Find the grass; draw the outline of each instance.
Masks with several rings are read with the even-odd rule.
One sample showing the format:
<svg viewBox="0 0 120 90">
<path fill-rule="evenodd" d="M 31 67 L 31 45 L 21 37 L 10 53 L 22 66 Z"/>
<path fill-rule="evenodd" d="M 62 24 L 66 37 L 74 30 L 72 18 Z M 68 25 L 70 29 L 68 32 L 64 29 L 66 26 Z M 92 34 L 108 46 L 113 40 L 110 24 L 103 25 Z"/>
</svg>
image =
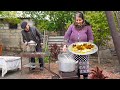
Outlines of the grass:
<svg viewBox="0 0 120 90">
<path fill-rule="evenodd" d="M 45 57 L 44 60 L 45 63 L 48 63 L 49 61 L 49 57 Z"/>
<path fill-rule="evenodd" d="M 45 63 L 48 63 L 49 61 L 49 57 L 45 57 L 44 60 Z M 39 63 L 39 59 L 37 58 L 35 58 L 36 63 Z"/>
</svg>

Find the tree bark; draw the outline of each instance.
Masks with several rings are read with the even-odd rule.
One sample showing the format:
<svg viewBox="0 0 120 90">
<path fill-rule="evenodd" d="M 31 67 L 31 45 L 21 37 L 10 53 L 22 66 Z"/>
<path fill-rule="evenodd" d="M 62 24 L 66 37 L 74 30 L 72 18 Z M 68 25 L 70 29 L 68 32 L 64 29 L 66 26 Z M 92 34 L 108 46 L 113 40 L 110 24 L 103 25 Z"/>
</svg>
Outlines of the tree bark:
<svg viewBox="0 0 120 90">
<path fill-rule="evenodd" d="M 113 38 L 113 42 L 115 47 L 116 52 L 119 62 L 120 65 L 120 38 L 116 29 L 116 28 L 113 15 L 112 11 L 105 11 L 105 15 L 106 14 L 109 26 L 112 38 Z"/>
</svg>

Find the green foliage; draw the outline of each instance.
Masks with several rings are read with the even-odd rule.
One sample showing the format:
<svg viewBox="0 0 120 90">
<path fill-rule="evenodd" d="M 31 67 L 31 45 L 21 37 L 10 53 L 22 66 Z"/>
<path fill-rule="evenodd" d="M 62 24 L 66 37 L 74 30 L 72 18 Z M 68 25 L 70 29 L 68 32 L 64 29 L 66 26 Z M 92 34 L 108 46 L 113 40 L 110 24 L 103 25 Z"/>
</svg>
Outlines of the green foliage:
<svg viewBox="0 0 120 90">
<path fill-rule="evenodd" d="M 47 56 L 42 59 L 44 59 L 44 63 L 48 63 L 49 61 L 49 57 Z M 39 59 L 37 58 L 35 58 L 36 63 L 39 63 Z"/>
<path fill-rule="evenodd" d="M 90 24 L 91 24 L 94 35 L 94 39 L 95 37 L 94 42 L 94 43 L 98 45 L 99 46 L 105 45 L 107 40 L 109 40 L 110 32 L 108 25 L 107 19 L 105 15 L 104 11 L 88 11 L 85 13 L 85 17 L 88 22 L 90 22 Z"/>
<path fill-rule="evenodd" d="M 44 62 L 47 63 L 49 62 L 49 57 L 48 56 L 44 58 Z"/>
<path fill-rule="evenodd" d="M 41 20 L 41 21 L 38 22 L 40 23 L 35 26 L 40 30 L 41 30 L 42 33 L 44 30 L 47 30 L 49 23 L 46 19 L 46 22 Z"/>
<path fill-rule="evenodd" d="M 67 24 L 72 22 L 74 13 L 70 11 L 55 11 L 57 12 L 53 11 L 49 11 L 51 12 L 48 12 L 50 16 L 50 21 L 55 23 L 51 23 L 53 26 L 53 28 L 48 29 L 51 30 L 55 30 L 55 31 L 67 29 L 65 28 Z"/>
<path fill-rule="evenodd" d="M 3 22 L 7 22 L 13 24 L 17 24 L 21 22 L 21 21 L 17 16 L 17 12 L 15 11 L 1 11 L 0 13 L 0 17 L 3 18 Z"/>
<path fill-rule="evenodd" d="M 33 21 L 37 22 L 36 23 L 36 25 L 38 28 L 39 29 L 42 31 L 44 30 L 53 31 L 58 31 L 67 29 L 68 25 L 70 25 L 71 22 L 72 24 L 74 12 L 72 11 L 38 11 L 40 12 L 36 11 L 37 12 L 33 11 L 29 11 L 31 12 L 28 11 L 23 13 L 26 14 L 30 14 L 31 18 L 32 16 Z M 67 24 L 67 28 L 66 26 Z"/>
<path fill-rule="evenodd" d="M 6 18 L 5 17 L 4 22 L 12 23 L 13 24 L 17 24 L 21 22 L 21 20 L 17 18 Z"/>
<path fill-rule="evenodd" d="M 118 11 L 113 11 L 114 21 L 115 21 L 116 29 L 119 33 L 120 31 L 120 19 L 119 21 L 120 16 L 120 12 Z"/>
<path fill-rule="evenodd" d="M 38 28 L 38 29 L 42 31 L 46 30 L 51 31 L 58 31 L 67 30 L 70 24 L 72 24 L 74 19 L 74 11 L 28 11 L 23 13 L 28 14 L 29 14 L 35 22 L 35 24 Z M 106 40 L 110 39 L 108 38 L 110 34 L 110 32 L 108 28 L 108 25 L 106 17 L 104 11 L 85 11 L 85 17 L 88 22 L 91 22 L 89 23 L 93 26 L 92 27 L 94 35 L 94 43 L 95 43 L 99 46 L 105 45 Z"/>
</svg>

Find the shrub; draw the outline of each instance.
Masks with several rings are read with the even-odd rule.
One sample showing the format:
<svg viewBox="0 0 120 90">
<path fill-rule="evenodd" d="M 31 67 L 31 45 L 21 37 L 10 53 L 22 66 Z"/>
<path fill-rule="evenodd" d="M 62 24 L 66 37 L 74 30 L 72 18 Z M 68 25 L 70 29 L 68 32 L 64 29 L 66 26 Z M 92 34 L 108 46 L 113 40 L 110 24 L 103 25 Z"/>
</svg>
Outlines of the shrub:
<svg viewBox="0 0 120 90">
<path fill-rule="evenodd" d="M 103 74 L 103 72 L 102 74 L 103 70 L 101 70 L 97 67 L 94 69 L 92 69 L 90 74 L 92 74 L 91 79 L 104 79 L 109 78 Z"/>
<path fill-rule="evenodd" d="M 50 56 L 53 60 L 57 60 L 58 56 L 58 55 L 60 52 L 60 45 L 59 47 L 56 43 L 51 45 L 50 46 Z"/>
</svg>

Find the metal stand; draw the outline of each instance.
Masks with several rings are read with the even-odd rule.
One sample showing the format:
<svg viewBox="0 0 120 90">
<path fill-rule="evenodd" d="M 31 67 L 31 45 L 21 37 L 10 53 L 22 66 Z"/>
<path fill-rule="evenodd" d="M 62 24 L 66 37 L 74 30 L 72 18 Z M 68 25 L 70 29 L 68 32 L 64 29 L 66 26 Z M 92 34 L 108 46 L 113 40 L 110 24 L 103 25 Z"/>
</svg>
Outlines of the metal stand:
<svg viewBox="0 0 120 90">
<path fill-rule="evenodd" d="M 70 72 L 65 72 L 59 71 L 59 73 L 62 79 L 78 79 L 78 76 L 76 75 L 76 71 Z"/>
<path fill-rule="evenodd" d="M 19 56 L 22 58 L 25 57 L 30 59 L 28 60 L 30 60 L 31 57 L 35 57 L 39 58 L 42 57 L 47 56 L 46 53 L 41 53 L 43 52 L 39 53 L 33 53 L 23 52 L 25 53 L 21 53 Z M 20 64 L 23 66 L 29 68 L 29 71 L 31 71 L 30 64 L 31 64 L 30 61 L 29 62 L 29 63 L 24 65 Z M 34 71 L 38 71 L 36 70 L 31 70 Z M 21 60 L 21 62 L 22 62 L 22 61 Z M 36 63 L 36 65 L 37 65 L 37 64 Z"/>
</svg>

